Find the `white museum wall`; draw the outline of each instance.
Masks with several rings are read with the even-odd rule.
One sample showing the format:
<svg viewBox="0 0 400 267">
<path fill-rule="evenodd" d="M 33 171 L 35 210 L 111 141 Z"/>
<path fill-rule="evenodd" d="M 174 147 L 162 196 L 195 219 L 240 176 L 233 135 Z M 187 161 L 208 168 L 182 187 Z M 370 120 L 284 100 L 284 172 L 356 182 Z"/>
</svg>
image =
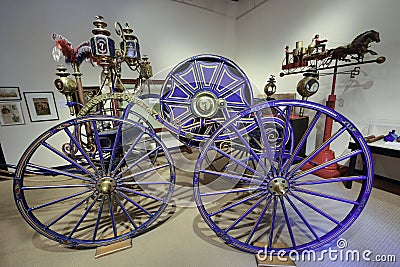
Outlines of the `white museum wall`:
<svg viewBox="0 0 400 267">
<path fill-rule="evenodd" d="M 388 121 L 392 120 L 398 121 L 396 101 L 400 96 L 400 92 L 397 88 L 400 81 L 398 74 L 400 67 L 400 37 L 396 25 L 400 25 L 400 18 L 397 13 L 400 8 L 400 2 L 395 0 L 378 1 L 374 0 L 337 1 L 321 0 L 270 0 L 237 21 L 237 59 L 243 69 L 254 82 L 261 91 L 271 73 L 276 75 L 278 92 L 295 92 L 297 82 L 302 78 L 301 74 L 279 77 L 280 69 L 284 56 L 284 47 L 288 44 L 292 50 L 297 41 L 302 41 L 307 47 L 316 33 L 320 34 L 321 39 L 328 39 L 327 48 L 332 48 L 350 43 L 357 35 L 370 29 L 374 29 L 380 32 L 381 43 L 371 43 L 371 49 L 386 57 L 386 62 L 381 65 L 376 64 L 362 65 L 360 75 L 352 79 L 347 75 L 338 75 L 336 94 L 339 100 L 344 99 L 338 105 L 338 110 L 356 121 L 367 122 L 384 120 Z M 323 103 L 331 89 L 332 76 L 325 76 L 320 79 L 320 91 L 309 100 Z M 368 54 L 365 59 L 371 58 Z"/>
<path fill-rule="evenodd" d="M 51 53 L 54 43 L 50 38 L 52 33 L 58 33 L 67 38 L 74 46 L 91 38 L 92 22 L 95 16 L 100 14 L 104 17 L 115 41 L 119 44 L 120 38 L 116 36 L 113 27 L 115 21 L 122 23 L 128 22 L 140 40 L 142 54 L 148 54 L 155 74 L 163 70 L 174 66 L 181 61 L 196 54 L 205 53 L 219 54 L 231 58 L 235 50 L 235 19 L 167 0 L 117 0 L 113 1 L 99 0 L 79 1 L 41 0 L 33 2 L 26 0 L 4 0 L 0 12 L 0 23 L 1 47 L 0 60 L 1 64 L 0 79 L 0 86 L 20 86 L 21 94 L 25 92 L 44 91 L 53 91 L 56 99 L 59 116 L 61 121 L 71 118 L 67 109 L 60 106 L 65 97 L 57 92 L 53 84 L 55 77 L 57 64 L 52 58 Z M 57 121 L 31 123 L 28 114 L 24 100 L 22 100 L 23 113 L 26 121 L 26 125 L 0 127 L 0 142 L 3 148 L 7 163 L 16 164 L 26 147 L 41 133 L 52 126 L 56 125 Z M 92 66 L 86 62 L 81 65 L 82 78 L 84 85 L 97 85 L 101 68 Z M 126 78 L 136 78 L 135 74 L 129 74 Z M 157 74 L 156 78 L 164 78 Z M 236 8 L 233 4 L 230 8 Z M 168 74 L 164 70 L 163 75 Z"/>
<path fill-rule="evenodd" d="M 202 53 L 214 53 L 233 59 L 245 72 L 253 82 L 254 95 L 260 94 L 270 74 L 276 75 L 278 92 L 293 92 L 302 75 L 292 75 L 283 78 L 279 77 L 280 67 L 284 57 L 284 46 L 289 45 L 291 50 L 300 39 L 307 46 L 316 33 L 329 40 L 326 47 L 330 48 L 349 43 L 358 34 L 370 29 L 380 32 L 382 41 L 378 44 L 372 43 L 371 48 L 387 58 L 383 65 L 371 64 L 362 66 L 360 75 L 352 79 L 347 75 L 338 76 L 336 93 L 338 99 L 337 110 L 350 118 L 366 134 L 386 134 L 386 127 L 400 126 L 396 106 L 400 93 L 398 89 L 400 62 L 400 38 L 395 25 L 400 25 L 397 13 L 400 8 L 400 2 L 396 0 L 377 1 L 373 0 L 336 1 L 322 0 L 245 0 L 228 4 L 225 16 L 187 5 L 167 0 L 123 0 L 109 1 L 101 0 L 77 1 L 41 0 L 34 3 L 26 0 L 11 1 L 5 0 L 0 11 L 0 33 L 2 37 L 0 59 L 1 64 L 0 86 L 20 86 L 21 93 L 36 91 L 54 91 L 61 121 L 71 118 L 67 109 L 60 106 L 65 97 L 56 91 L 53 84 L 57 63 L 52 60 L 51 53 L 54 44 L 49 35 L 54 32 L 64 35 L 74 46 L 91 37 L 93 16 L 100 14 L 104 16 L 117 43 L 119 39 L 112 30 L 114 21 L 129 22 L 141 42 L 142 54 L 149 55 L 156 78 L 163 78 L 171 67 L 190 56 Z M 43 131 L 56 124 L 56 121 L 30 123 L 25 103 L 21 101 L 26 125 L 0 127 L 0 140 L 8 163 L 16 163 L 28 144 Z M 84 85 L 97 85 L 100 69 L 84 62 L 82 68 Z M 323 104 L 330 90 L 331 76 L 321 77 L 320 91 L 310 99 Z M 210 0 L 193 0 L 193 2 L 221 10 L 221 2 Z M 244 14 L 237 21 L 231 14 Z M 253 4 L 258 7 L 246 14 Z"/>
<path fill-rule="evenodd" d="M 284 49 L 287 44 L 291 49 L 295 48 L 296 41 L 303 41 L 304 46 L 308 46 L 315 34 L 319 34 L 321 39 L 327 39 L 327 49 L 350 43 L 357 35 L 371 29 L 380 32 L 381 43 L 371 43 L 371 49 L 386 57 L 386 62 L 381 65 L 375 63 L 361 66 L 361 73 L 352 80 L 349 75 L 338 75 L 336 88 L 337 102 L 336 109 L 354 122 L 364 134 L 387 134 L 387 128 L 392 128 L 400 125 L 399 108 L 400 90 L 398 89 L 400 82 L 400 37 L 398 33 L 400 1 L 394 0 L 356 0 L 352 1 L 340 0 L 335 1 L 325 0 L 270 0 L 237 21 L 237 59 L 244 70 L 254 82 L 258 89 L 262 90 L 270 74 L 277 75 L 277 92 L 296 92 L 297 82 L 302 78 L 301 74 L 279 77 L 280 68 L 285 55 Z M 331 89 L 332 76 L 325 76 L 320 78 L 320 89 L 318 93 L 309 100 L 324 104 Z M 393 164 L 383 164 L 387 159 L 377 158 L 377 172 L 390 177 L 400 179 L 400 175 Z M 343 142 L 343 151 L 347 147 L 347 143 Z M 366 59 L 376 58 L 367 54 Z"/>
</svg>

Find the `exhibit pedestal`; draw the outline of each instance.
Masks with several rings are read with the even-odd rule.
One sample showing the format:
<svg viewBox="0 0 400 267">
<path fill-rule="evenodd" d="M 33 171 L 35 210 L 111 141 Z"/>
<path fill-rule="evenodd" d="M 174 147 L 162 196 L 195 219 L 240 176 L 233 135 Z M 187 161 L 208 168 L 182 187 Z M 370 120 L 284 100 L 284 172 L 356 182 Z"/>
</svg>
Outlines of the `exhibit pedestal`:
<svg viewBox="0 0 400 267">
<path fill-rule="evenodd" d="M 105 246 L 101 246 L 96 248 L 95 259 L 105 256 L 121 251 L 128 249 L 132 247 L 132 239 L 126 239 L 126 240 L 116 243 Z"/>
</svg>

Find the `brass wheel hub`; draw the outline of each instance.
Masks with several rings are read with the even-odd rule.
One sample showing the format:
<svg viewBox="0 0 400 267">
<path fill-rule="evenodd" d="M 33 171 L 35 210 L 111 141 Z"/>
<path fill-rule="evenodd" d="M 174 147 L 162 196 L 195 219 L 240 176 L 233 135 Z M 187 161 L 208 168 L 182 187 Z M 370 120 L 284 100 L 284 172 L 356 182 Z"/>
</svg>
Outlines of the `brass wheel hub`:
<svg viewBox="0 0 400 267">
<path fill-rule="evenodd" d="M 218 100 L 216 96 L 211 92 L 205 91 L 203 91 L 194 96 L 194 97 L 191 102 L 191 109 L 193 113 L 196 117 L 203 118 L 211 118 L 217 113 L 218 109 Z"/>
<path fill-rule="evenodd" d="M 270 191 L 272 195 L 278 195 L 282 196 L 286 194 L 288 192 L 289 188 L 289 184 L 286 179 L 282 178 L 275 178 L 271 180 L 268 185 L 269 191 Z"/>
<path fill-rule="evenodd" d="M 108 194 L 112 193 L 115 189 L 116 188 L 116 184 L 115 180 L 109 177 L 105 177 L 103 178 L 102 178 L 97 182 L 96 187 L 99 192 L 103 194 Z"/>
</svg>

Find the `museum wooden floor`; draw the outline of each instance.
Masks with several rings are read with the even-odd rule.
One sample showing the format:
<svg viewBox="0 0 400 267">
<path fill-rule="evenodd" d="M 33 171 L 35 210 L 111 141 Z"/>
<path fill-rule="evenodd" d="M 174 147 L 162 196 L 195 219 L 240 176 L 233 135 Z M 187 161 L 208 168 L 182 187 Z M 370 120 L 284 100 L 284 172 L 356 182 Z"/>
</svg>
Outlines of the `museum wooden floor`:
<svg viewBox="0 0 400 267">
<path fill-rule="evenodd" d="M 195 206 L 188 207 L 170 206 L 164 214 L 165 222 L 154 229 L 132 240 L 133 248 L 100 258 L 95 259 L 95 249 L 77 250 L 66 248 L 41 236 L 28 226 L 17 211 L 12 194 L 12 181 L 8 179 L 0 179 L 0 267 L 35 266 L 39 267 L 54 266 L 60 267 L 67 266 L 81 266 L 85 267 L 96 266 L 135 267 L 139 266 L 150 267 L 184 267 L 188 266 L 243 267 L 257 267 L 255 256 L 234 249 L 224 244 L 205 224 Z M 397 255 L 397 261 L 400 262 L 400 245 L 399 241 L 400 231 L 400 196 L 378 189 L 374 188 L 365 210 L 350 229 L 341 236 L 349 243 L 347 249 L 363 251 L 370 250 L 375 254 L 392 254 Z M 376 263 L 331 261 L 327 256 L 323 262 L 296 262 L 296 266 L 378 266 Z M 184 185 L 176 194 L 190 198 L 191 192 L 190 184 L 192 178 L 189 172 L 178 172 L 177 184 Z M 380 266 L 399 266 L 394 263 L 386 263 Z M 397 185 L 397 194 L 399 184 L 389 185 L 393 192 L 393 187 Z M 337 250 L 335 242 L 329 246 Z"/>
</svg>

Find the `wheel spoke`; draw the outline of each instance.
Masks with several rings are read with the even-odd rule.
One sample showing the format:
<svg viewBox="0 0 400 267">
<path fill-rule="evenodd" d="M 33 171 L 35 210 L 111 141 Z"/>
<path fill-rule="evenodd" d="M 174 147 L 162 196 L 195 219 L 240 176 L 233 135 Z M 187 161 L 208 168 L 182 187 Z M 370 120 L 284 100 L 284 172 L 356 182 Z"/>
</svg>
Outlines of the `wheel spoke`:
<svg viewBox="0 0 400 267">
<path fill-rule="evenodd" d="M 278 155 L 278 170 L 282 170 L 283 162 L 283 156 L 285 153 L 285 149 L 286 143 L 289 139 L 289 135 L 288 131 L 290 127 L 289 125 L 290 123 L 290 107 L 286 107 L 286 112 L 283 112 L 285 117 L 285 124 L 283 132 L 283 136 L 279 154 Z M 282 173 L 279 174 L 282 175 Z"/>
<path fill-rule="evenodd" d="M 136 229 L 138 228 L 136 224 L 135 224 L 133 220 L 125 208 L 122 203 L 118 198 L 114 192 L 114 200 L 115 198 L 118 204 L 119 205 L 126 216 L 131 223 L 134 228 Z"/>
<path fill-rule="evenodd" d="M 218 89 L 217 87 L 218 85 L 218 81 L 220 81 L 222 75 L 225 68 L 225 63 L 223 62 L 219 62 L 221 63 L 217 64 L 217 69 L 213 78 L 210 82 L 210 83 L 212 86 L 212 90 L 214 90 L 214 91 Z"/>
<path fill-rule="evenodd" d="M 63 218 L 75 209 L 81 205 L 94 195 L 95 192 L 93 192 L 93 193 L 76 204 L 69 209 L 58 217 L 51 222 L 46 225 L 45 228 L 47 229 Z"/>
<path fill-rule="evenodd" d="M 87 163 L 91 166 L 97 175 L 98 175 L 98 171 L 96 167 L 93 163 L 92 161 L 84 150 L 81 146 L 78 141 L 72 134 L 68 128 L 64 128 L 64 130 L 67 134 L 71 140 L 75 145 L 77 149 L 81 152 L 82 156 L 86 159 Z"/>
<path fill-rule="evenodd" d="M 219 124 L 217 123 L 211 123 L 213 124 L 209 124 L 206 126 L 206 130 L 204 132 L 205 135 L 210 135 L 218 128 Z M 210 123 L 209 121 L 208 123 Z"/>
<path fill-rule="evenodd" d="M 47 148 L 62 158 L 66 160 L 73 165 L 84 172 L 89 175 L 93 178 L 94 178 L 94 174 L 85 168 L 77 162 L 71 158 L 69 157 L 68 157 L 58 150 L 45 142 L 42 142 L 43 146 Z"/>
<path fill-rule="evenodd" d="M 107 175 L 109 175 L 111 174 L 111 170 L 114 163 L 115 155 L 116 157 L 117 148 L 119 144 L 119 139 L 120 141 L 122 127 L 123 123 L 120 122 L 118 125 L 117 131 L 115 137 L 113 146 L 110 159 L 108 168 Z"/>
<path fill-rule="evenodd" d="M 132 185 L 154 185 L 165 184 L 169 184 L 170 186 L 171 182 L 165 181 L 155 181 L 143 182 L 139 182 L 133 181 L 135 182 L 123 182 L 118 184 L 119 186 Z"/>
<path fill-rule="evenodd" d="M 77 179 L 88 182 L 93 182 L 94 180 L 81 176 L 71 173 L 60 170 L 59 169 L 49 168 L 42 166 L 30 163 L 29 162 L 29 167 L 36 168 L 40 170 L 48 171 L 48 172 L 52 173 L 52 175 L 58 174 L 59 175 L 65 176 Z"/>
<path fill-rule="evenodd" d="M 223 177 L 231 179 L 238 180 L 238 182 L 242 181 L 246 181 L 260 185 L 262 184 L 262 181 L 255 179 L 258 177 L 254 177 L 254 179 L 244 178 L 246 177 L 235 175 L 229 174 L 221 172 L 212 171 L 208 170 L 200 170 L 200 172 L 213 175 L 220 177 Z"/>
<path fill-rule="evenodd" d="M 171 166 L 168 164 L 165 164 L 145 170 L 135 173 L 132 174 L 116 180 L 119 182 L 121 182 L 129 179 L 132 178 L 136 177 L 136 178 L 141 176 L 142 175 L 167 167 Z M 135 179 L 137 183 L 140 179 Z"/>
<path fill-rule="evenodd" d="M 274 204 L 272 217 L 271 222 L 270 232 L 269 235 L 269 241 L 268 248 L 272 249 L 273 240 L 273 236 L 275 224 L 276 217 L 277 205 L 277 198 L 278 197 L 274 196 Z"/>
<path fill-rule="evenodd" d="M 209 218 L 210 217 L 214 216 L 220 213 L 230 209 L 246 202 L 260 196 L 261 195 L 265 193 L 263 192 L 258 192 L 257 194 L 249 196 L 243 199 L 236 202 L 230 204 L 216 211 L 209 214 Z"/>
<path fill-rule="evenodd" d="M 249 171 L 257 175 L 261 178 L 263 178 L 263 175 L 257 171 L 251 168 L 246 164 L 243 163 L 237 159 L 231 156 L 215 146 L 211 146 L 211 150 L 212 149 L 216 151 L 224 156 L 230 160 L 234 161 L 237 164 Z"/>
<path fill-rule="evenodd" d="M 150 217 L 154 216 L 152 215 L 154 214 L 152 214 L 148 211 L 133 200 L 131 199 L 123 193 L 118 191 L 116 192 L 128 201 L 138 208 Z"/>
<path fill-rule="evenodd" d="M 235 167 L 233 171 L 233 173 L 237 173 L 238 167 L 241 166 L 246 166 L 245 169 L 248 170 L 252 171 L 255 175 L 256 173 L 254 168 L 250 168 L 248 164 L 245 164 L 238 160 L 235 160 L 237 161 L 233 163 L 228 164 L 225 169 L 229 170 L 229 166 L 230 167 L 234 165 Z M 238 157 L 243 158 L 245 153 L 245 151 L 243 150 L 239 150 L 238 148 L 238 153 L 237 153 L 232 157 L 236 159 L 240 153 L 240 156 Z M 236 162 L 239 161 L 243 165 L 238 165 Z M 257 175 L 262 176 L 261 174 L 257 174 Z"/>
<path fill-rule="evenodd" d="M 334 200 L 338 201 L 355 205 L 358 205 L 359 203 L 359 202 L 334 196 L 315 191 L 310 190 L 297 187 L 298 186 L 294 186 L 293 185 L 292 190 L 308 194 L 320 197 Z"/>
<path fill-rule="evenodd" d="M 124 191 L 138 195 L 148 198 L 150 198 L 158 201 L 163 202 L 163 199 L 156 197 L 143 193 L 127 188 L 120 186 L 118 186 L 118 189 Z"/>
<path fill-rule="evenodd" d="M 200 196 L 210 196 L 224 194 L 236 193 L 243 192 L 247 192 L 259 190 L 261 190 L 264 188 L 258 187 L 254 188 L 251 188 L 235 189 L 221 191 L 217 191 L 204 193 L 200 193 Z"/>
<path fill-rule="evenodd" d="M 87 184 L 79 184 L 75 185 L 58 185 L 40 186 L 25 186 L 21 187 L 21 190 L 31 190 L 48 189 L 53 189 L 70 188 L 86 187 L 90 187 L 93 185 Z"/>
<path fill-rule="evenodd" d="M 93 128 L 94 132 L 94 136 L 95 142 L 99 156 L 102 172 L 104 175 L 105 173 L 105 171 L 104 166 L 105 166 L 103 154 L 102 148 L 100 144 L 100 140 L 98 131 L 96 121 L 92 121 Z"/>
<path fill-rule="evenodd" d="M 73 194 L 69 196 L 58 199 L 54 201 L 48 202 L 47 203 L 32 207 L 28 209 L 28 212 L 46 207 L 63 201 L 76 197 L 89 192 L 93 190 L 89 189 L 87 190 Z"/>
<path fill-rule="evenodd" d="M 254 226 L 253 227 L 248 237 L 245 242 L 247 244 L 249 244 L 256 231 L 257 230 L 259 225 L 264 217 L 272 201 L 273 200 L 272 195 L 269 195 L 267 199 L 268 199 L 268 201 L 266 205 L 263 209 L 263 210 Z"/>
<path fill-rule="evenodd" d="M 236 219 L 234 223 L 225 230 L 225 233 L 227 233 L 231 230 L 239 223 L 251 213 L 255 208 L 259 206 L 261 202 L 267 199 L 268 195 L 266 195 L 261 198 L 254 204 L 248 209 L 247 209 L 245 213 L 240 216 L 240 217 Z"/>
<path fill-rule="evenodd" d="M 162 101 L 163 103 L 175 105 L 175 104 L 187 106 L 190 105 L 190 101 L 189 101 L 182 99 L 177 100 L 171 99 L 163 99 Z"/>
<path fill-rule="evenodd" d="M 343 127 L 340 129 L 333 135 L 323 143 L 316 149 L 300 162 L 291 170 L 290 171 L 290 175 L 292 175 L 298 170 L 302 167 L 313 158 L 320 152 L 328 145 L 331 143 L 343 133 L 346 129 L 346 127 Z"/>
<path fill-rule="evenodd" d="M 159 145 L 158 147 L 142 156 L 129 166 L 120 173 L 114 176 L 122 176 L 129 171 L 134 167 L 137 166 L 139 169 L 139 165 L 138 164 L 143 161 L 143 160 L 147 158 L 152 154 L 158 151 L 161 147 Z"/>
<path fill-rule="evenodd" d="M 97 196 L 96 197 L 91 204 L 85 211 L 73 229 L 70 233 L 68 237 L 70 239 L 72 236 L 76 231 L 80 225 L 86 217 L 87 215 L 93 207 L 94 205 L 97 201 L 99 197 L 99 195 Z"/>
<path fill-rule="evenodd" d="M 193 96 L 194 93 L 193 92 L 191 88 L 186 86 L 188 85 L 187 84 L 180 81 L 179 77 L 174 76 L 170 77 L 177 83 L 179 84 L 179 88 L 183 90 L 188 96 Z M 161 101 L 164 101 L 164 99 L 161 99 Z"/>
<path fill-rule="evenodd" d="M 308 170 L 300 172 L 293 177 L 293 180 L 297 180 L 305 176 L 314 172 L 322 169 L 331 165 L 339 162 L 356 155 L 361 153 L 363 151 L 359 150 L 355 150 L 340 157 L 333 159 L 322 164 L 316 166 Z"/>
<path fill-rule="evenodd" d="M 111 172 L 111 176 L 115 177 L 116 176 L 115 174 L 126 160 L 127 156 L 131 153 L 134 148 L 138 143 L 141 138 L 143 137 L 144 133 L 145 132 L 143 132 L 139 134 L 139 135 L 130 146 L 128 150 L 124 155 L 122 159 L 120 160 L 118 164 L 115 168 L 114 171 Z"/>
<path fill-rule="evenodd" d="M 109 195 L 108 198 L 109 209 L 111 221 L 114 237 L 117 237 L 118 236 L 116 226 L 114 215 L 113 204 L 112 205 L 111 195 Z"/>
<path fill-rule="evenodd" d="M 286 207 L 284 201 L 283 197 L 281 196 L 279 197 L 281 205 L 284 215 L 286 223 L 287 229 L 288 229 L 292 244 L 294 249 L 296 249 L 296 244 L 292 229 L 289 218 Z"/>
<path fill-rule="evenodd" d="M 252 156 L 256 159 L 258 163 L 267 174 L 269 171 L 267 168 L 260 159 L 260 158 L 251 147 L 249 143 L 244 139 L 242 135 L 241 135 L 236 127 L 231 125 L 230 127 L 236 134 L 241 141 L 244 146 L 245 146 Z"/>
<path fill-rule="evenodd" d="M 307 201 L 296 195 L 297 194 L 292 193 L 291 196 L 292 196 L 304 204 L 318 213 L 324 217 L 337 224 L 338 225 L 343 226 L 343 224 L 332 217 L 326 213 L 316 207 Z"/>
<path fill-rule="evenodd" d="M 276 167 L 275 169 L 274 162 L 274 156 L 271 150 L 271 147 L 270 147 L 268 138 L 266 134 L 266 130 L 260 112 L 261 114 L 261 111 L 257 111 L 256 113 L 256 117 L 255 118 L 256 122 L 260 127 L 261 134 L 262 138 L 262 143 L 263 153 L 265 153 L 266 152 L 272 171 L 273 174 L 277 174 Z"/>
<path fill-rule="evenodd" d="M 288 195 L 286 193 L 285 197 L 286 199 L 298 215 L 310 231 L 315 237 L 319 242 L 320 238 L 316 233 L 309 223 L 305 218 L 300 211 L 296 206 L 290 199 Z"/>
<path fill-rule="evenodd" d="M 242 80 L 238 83 L 237 83 L 232 87 L 228 90 L 225 90 L 220 96 L 220 98 L 226 98 L 226 96 L 235 92 L 235 91 L 239 91 L 240 89 L 239 87 L 243 85 L 247 81 L 243 80 Z"/>
<path fill-rule="evenodd" d="M 224 64 L 222 61 L 222 63 L 217 65 L 214 74 L 208 84 L 204 84 L 207 86 L 212 86 L 212 90 L 214 90 L 214 91 L 218 88 L 215 88 L 219 79 L 221 78 L 221 74 L 223 69 Z M 201 75 L 201 69 L 200 64 L 198 60 L 196 60 L 196 69 L 199 74 L 199 77 L 203 77 L 203 75 Z M 203 80 L 205 81 L 205 77 Z"/>
<path fill-rule="evenodd" d="M 200 118 L 200 124 L 201 128 L 205 127 L 206 121 L 206 119 L 204 118 Z"/>
<path fill-rule="evenodd" d="M 292 165 L 294 160 L 298 155 L 300 151 L 306 143 L 306 141 L 311 132 L 314 128 L 317 122 L 321 115 L 321 113 L 320 111 L 314 115 L 313 119 L 304 133 L 302 137 L 296 147 L 294 151 L 289 159 L 285 164 L 283 167 L 283 173 L 286 173 L 287 169 Z"/>
<path fill-rule="evenodd" d="M 193 72 L 195 77 L 195 81 L 199 86 L 197 90 L 203 90 L 204 84 L 202 78 L 201 80 L 202 74 L 201 76 L 199 64 L 197 60 L 195 60 L 193 66 L 193 68 L 194 72 Z"/>
<path fill-rule="evenodd" d="M 95 241 L 97 234 L 98 229 L 101 217 L 104 204 L 104 199 L 106 198 L 102 197 L 100 205 L 98 212 L 95 226 L 93 234 L 92 241 Z"/>
<path fill-rule="evenodd" d="M 296 181 L 291 184 L 295 186 L 306 185 L 311 185 L 322 184 L 340 182 L 344 182 L 360 180 L 365 180 L 368 178 L 365 176 L 350 176 L 348 177 L 343 177 L 324 179 L 319 180 L 301 181 Z"/>
</svg>

